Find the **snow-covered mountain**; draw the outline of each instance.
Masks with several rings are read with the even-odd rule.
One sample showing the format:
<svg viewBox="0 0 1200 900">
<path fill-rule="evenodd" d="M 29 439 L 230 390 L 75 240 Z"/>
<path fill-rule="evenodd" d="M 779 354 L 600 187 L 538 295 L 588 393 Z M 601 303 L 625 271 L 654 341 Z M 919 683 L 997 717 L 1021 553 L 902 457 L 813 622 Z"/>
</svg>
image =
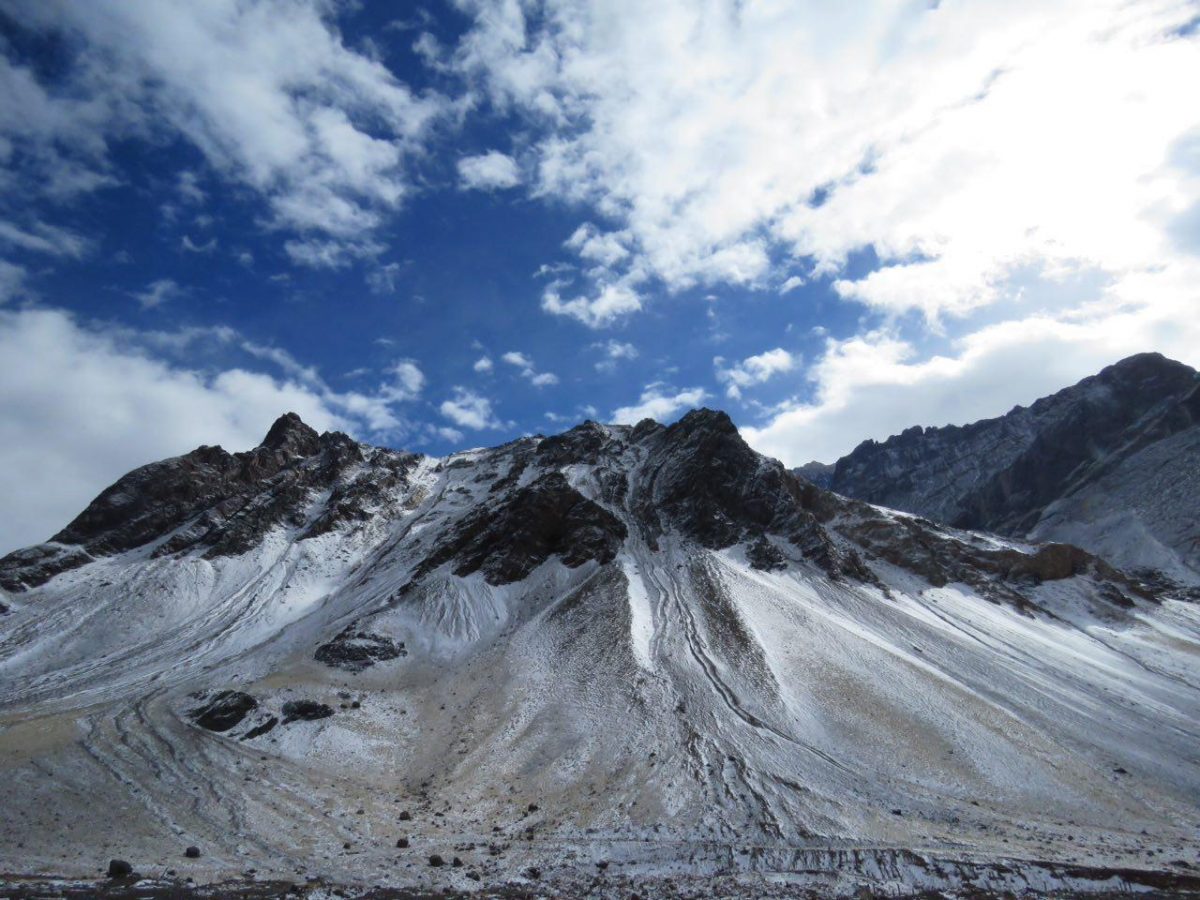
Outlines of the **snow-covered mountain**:
<svg viewBox="0 0 1200 900">
<path fill-rule="evenodd" d="M 136 470 L 108 489 L 50 542 L 0 559 L 0 773 L 4 786 L 0 855 L 9 871 L 91 876 L 112 857 L 205 880 L 244 872 L 298 881 L 318 874 L 344 883 L 458 885 L 538 880 L 553 893 L 660 878 L 705 879 L 757 897 L 797 884 L 836 894 L 872 885 L 1103 888 L 1187 878 L 1200 850 L 1200 608 L 1169 590 L 1134 580 L 1088 552 L 1060 544 L 1033 545 L 955 529 L 832 494 L 750 450 L 725 414 L 701 409 L 668 428 L 648 420 L 633 427 L 584 424 L 565 433 L 437 459 L 363 445 L 339 434 L 318 435 L 292 414 L 279 419 L 258 449 L 233 455 L 213 446 Z"/>
<path fill-rule="evenodd" d="M 814 463 L 802 470 L 838 493 L 906 511 L 955 526 L 1040 541 L 1063 541 L 1083 547 L 1126 569 L 1153 569 L 1185 582 L 1200 583 L 1200 375 L 1192 368 L 1153 353 L 1132 356 L 1069 388 L 998 417 L 963 426 L 910 428 L 884 442 L 866 441 L 836 463 L 831 473 Z"/>
</svg>

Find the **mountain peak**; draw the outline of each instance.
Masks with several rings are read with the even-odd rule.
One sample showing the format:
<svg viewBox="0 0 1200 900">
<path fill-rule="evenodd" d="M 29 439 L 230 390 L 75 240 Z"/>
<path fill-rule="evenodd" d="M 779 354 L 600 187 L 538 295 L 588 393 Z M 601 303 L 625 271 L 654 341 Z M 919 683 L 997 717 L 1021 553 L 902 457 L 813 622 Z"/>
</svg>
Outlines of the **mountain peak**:
<svg viewBox="0 0 1200 900">
<path fill-rule="evenodd" d="M 701 407 L 690 411 L 679 420 L 678 425 L 688 429 L 701 428 L 707 428 L 715 431 L 736 433 L 737 429 L 731 418 L 725 411 Z"/>
<path fill-rule="evenodd" d="M 1102 379 L 1144 379 L 1150 377 L 1165 377 L 1171 379 L 1190 379 L 1196 376 L 1196 371 L 1183 363 L 1167 357 L 1157 352 L 1143 352 L 1125 358 L 1101 370 L 1098 376 Z"/>
<path fill-rule="evenodd" d="M 261 448 L 272 450 L 282 450 L 297 455 L 307 456 L 317 452 L 319 448 L 319 434 L 301 420 L 295 412 L 286 412 L 275 421 L 260 445 Z"/>
</svg>

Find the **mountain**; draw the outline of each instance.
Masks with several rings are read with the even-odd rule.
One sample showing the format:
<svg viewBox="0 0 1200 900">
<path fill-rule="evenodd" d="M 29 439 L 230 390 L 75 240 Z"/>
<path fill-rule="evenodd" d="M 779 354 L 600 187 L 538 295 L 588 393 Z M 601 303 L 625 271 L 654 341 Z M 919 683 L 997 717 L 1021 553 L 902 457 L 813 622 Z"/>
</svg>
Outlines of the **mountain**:
<svg viewBox="0 0 1200 900">
<path fill-rule="evenodd" d="M 1093 891 L 1191 884 L 1200 843 L 1200 676 L 1200 609 L 1180 595 L 1133 580 L 1090 553 L 1064 544 L 1035 545 L 942 526 L 830 493 L 750 450 L 725 414 L 701 409 L 668 426 L 583 424 L 565 433 L 437 458 L 372 447 L 282 416 L 258 448 L 238 454 L 210 446 L 133 471 L 108 489 L 50 542 L 0 559 L 0 764 L 4 771 L 0 885 L 12 889 L 20 872 L 95 879 L 112 857 L 143 871 L 226 883 L 223 896 L 246 889 L 246 879 L 439 888 L 540 882 L 550 896 L 691 890 L 697 895 L 779 896 L 957 888 Z"/>
<path fill-rule="evenodd" d="M 1153 569 L 1187 582 L 1200 582 L 1200 391 L 1200 376 L 1192 368 L 1154 353 L 1132 356 L 1069 388 L 998 417 L 963 426 L 913 427 L 881 443 L 868 440 L 837 462 L 824 485 L 841 494 L 912 513 L 960 528 L 981 529 L 1012 537 L 1077 544 L 1128 570 Z"/>
</svg>

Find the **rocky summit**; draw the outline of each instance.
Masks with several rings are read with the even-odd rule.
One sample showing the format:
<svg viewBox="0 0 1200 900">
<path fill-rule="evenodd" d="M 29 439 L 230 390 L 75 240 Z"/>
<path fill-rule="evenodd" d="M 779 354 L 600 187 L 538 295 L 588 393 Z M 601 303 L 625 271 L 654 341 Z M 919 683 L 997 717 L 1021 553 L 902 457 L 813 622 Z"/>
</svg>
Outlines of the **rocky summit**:
<svg viewBox="0 0 1200 900">
<path fill-rule="evenodd" d="M 1095 485 L 1159 442 L 1187 434 L 1195 374 L 1140 357 L 1014 417 L 956 432 L 959 448 L 942 432 L 908 434 L 839 462 L 831 484 L 870 483 L 866 499 L 937 506 L 918 516 L 836 494 L 750 449 L 725 413 L 700 409 L 669 426 L 583 424 L 564 433 L 436 458 L 372 447 L 282 416 L 258 448 L 238 454 L 210 446 L 130 472 L 48 542 L 0 559 L 0 766 L 5 787 L 0 884 L 17 893 L 24 873 L 55 875 L 66 885 L 103 877 L 108 859 L 134 870 L 252 895 L 254 881 L 304 892 L 336 883 L 341 891 L 491 888 L 566 896 L 656 895 L 686 888 L 700 895 L 783 896 L 934 890 L 1098 892 L 1189 885 L 1200 851 L 1200 611 L 1174 580 L 1146 578 L 1078 545 L 1013 537 L 1045 521 L 1062 493 L 1015 477 L 1036 463 Z M 948 472 L 942 492 L 925 491 L 920 479 L 940 465 Z M 885 490 L 883 473 L 899 467 L 911 480 Z M 1007 538 L 954 526 L 999 528 Z M 1104 465 L 1080 462 L 1101 447 Z"/>
<path fill-rule="evenodd" d="M 813 463 L 796 471 L 842 494 L 924 516 L 956 527 L 981 529 L 1013 537 L 1075 543 L 1127 568 L 1165 573 L 1184 582 L 1200 583 L 1200 538 L 1195 510 L 1200 509 L 1200 373 L 1155 352 L 1130 357 L 1064 390 L 998 417 L 959 427 L 913 427 L 881 443 L 866 441 L 831 467 Z"/>
</svg>

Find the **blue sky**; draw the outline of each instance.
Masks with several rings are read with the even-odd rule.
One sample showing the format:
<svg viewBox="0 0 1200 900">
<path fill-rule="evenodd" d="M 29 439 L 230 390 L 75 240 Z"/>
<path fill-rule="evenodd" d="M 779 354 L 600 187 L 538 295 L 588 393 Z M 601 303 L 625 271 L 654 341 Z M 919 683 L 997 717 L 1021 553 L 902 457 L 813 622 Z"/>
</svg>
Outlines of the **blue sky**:
<svg viewBox="0 0 1200 900">
<path fill-rule="evenodd" d="M 1154 348 L 1196 365 L 1200 170 L 1198 7 L 1194 2 L 788 3 L 464 0 L 410 5 L 323 0 L 0 2 L 0 409 L 0 501 L 9 512 L 0 551 L 44 538 L 129 467 L 206 443 L 248 448 L 285 409 L 372 442 L 438 454 L 566 427 L 581 420 L 673 419 L 697 404 L 726 408 L 754 445 L 793 464 L 837 457 L 865 438 L 883 438 L 909 425 L 966 422 L 1028 402 L 1130 353 Z"/>
</svg>

